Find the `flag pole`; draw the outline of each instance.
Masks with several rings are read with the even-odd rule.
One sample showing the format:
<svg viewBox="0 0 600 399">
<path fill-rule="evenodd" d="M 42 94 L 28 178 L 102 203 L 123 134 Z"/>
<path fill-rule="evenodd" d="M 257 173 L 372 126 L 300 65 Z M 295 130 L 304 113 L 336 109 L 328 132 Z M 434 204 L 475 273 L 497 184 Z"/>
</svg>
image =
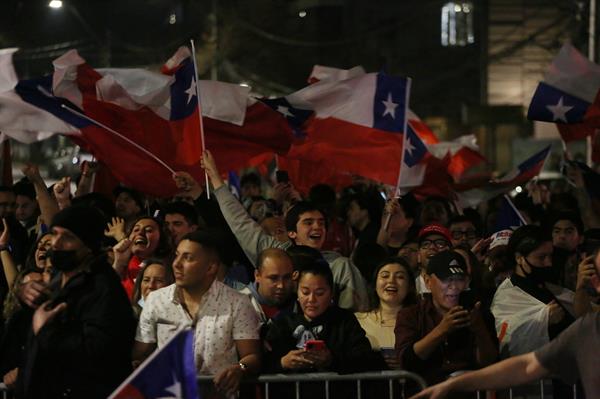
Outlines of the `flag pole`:
<svg viewBox="0 0 600 399">
<path fill-rule="evenodd" d="M 203 154 L 206 149 L 205 142 L 201 102 L 199 87 L 198 72 L 194 40 L 192 39 L 190 40 L 192 52 L 192 58 L 194 69 L 194 75 L 193 79 L 195 79 L 196 83 L 195 87 L 197 99 L 197 104 L 199 119 L 199 125 L 201 138 L 202 150 Z M 210 189 L 208 175 L 205 169 L 205 179 L 207 198 L 210 199 Z"/>
<path fill-rule="evenodd" d="M 510 198 L 508 194 L 504 194 L 504 198 L 505 198 L 509 205 L 512 209 L 517 215 L 523 224 L 523 225 L 527 225 L 528 224 L 520 212 L 516 207 Z"/>
<path fill-rule="evenodd" d="M 401 161 L 398 174 L 398 178 L 395 193 L 395 197 L 399 197 L 401 193 L 400 189 L 402 177 L 402 171 L 404 163 L 406 143 L 407 143 L 408 114 L 410 93 L 412 79 L 407 77 L 405 96 L 405 103 L 403 127 L 403 138 L 402 142 L 403 144 L 401 156 Z"/>
<path fill-rule="evenodd" d="M 396 186 L 392 200 L 395 200 L 401 197 L 400 187 L 401 183 L 402 171 L 402 167 L 404 163 L 404 157 L 406 145 L 407 133 L 409 102 L 411 85 L 412 79 L 407 77 L 405 94 L 403 127 L 402 131 L 403 135 L 401 155 L 401 160 L 399 169 L 397 182 Z M 386 218 L 384 224 L 384 228 L 387 232 L 392 214 L 390 212 Z"/>
<path fill-rule="evenodd" d="M 172 174 L 176 173 L 172 168 L 159 158 L 155 155 L 140 145 L 136 143 L 120 133 L 111 128 L 88 116 L 64 104 L 61 104 L 61 107 L 75 115 L 84 119 L 114 134 L 143 152 L 149 156 L 167 169 Z"/>
</svg>

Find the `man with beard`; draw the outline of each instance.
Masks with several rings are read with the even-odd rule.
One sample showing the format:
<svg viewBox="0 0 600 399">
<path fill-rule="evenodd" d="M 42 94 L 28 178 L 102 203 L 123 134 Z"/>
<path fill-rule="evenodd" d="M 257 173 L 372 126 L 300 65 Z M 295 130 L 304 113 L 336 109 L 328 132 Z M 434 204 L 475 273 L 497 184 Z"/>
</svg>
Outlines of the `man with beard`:
<svg viewBox="0 0 600 399">
<path fill-rule="evenodd" d="M 272 319 L 276 317 L 280 312 L 289 310 L 293 307 L 294 289 L 293 275 L 294 270 L 291 258 L 285 251 L 277 248 L 270 248 L 261 252 L 258 258 L 257 268 L 255 271 L 255 281 L 239 291 L 249 296 L 261 322 L 261 337 L 266 336 L 266 330 Z"/>
<path fill-rule="evenodd" d="M 135 330 L 135 323 L 128 300 L 117 276 L 111 268 L 101 247 L 104 227 L 104 221 L 99 212 L 92 208 L 77 206 L 71 206 L 54 215 L 50 229 L 51 247 L 49 254 L 53 267 L 60 272 L 47 288 L 43 283 L 33 281 L 22 286 L 19 295 L 22 302 L 35 310 L 25 351 L 26 356 L 17 376 L 17 398 L 106 398 L 130 372 L 131 362 L 130 354 Z"/>
</svg>

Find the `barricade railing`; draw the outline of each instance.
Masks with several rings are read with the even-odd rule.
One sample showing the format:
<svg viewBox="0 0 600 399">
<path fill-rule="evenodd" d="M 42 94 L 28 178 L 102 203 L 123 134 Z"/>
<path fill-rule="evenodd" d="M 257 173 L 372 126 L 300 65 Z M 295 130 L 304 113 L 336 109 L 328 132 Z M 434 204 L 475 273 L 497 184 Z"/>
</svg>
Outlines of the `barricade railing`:
<svg viewBox="0 0 600 399">
<path fill-rule="evenodd" d="M 270 384 L 275 383 L 295 383 L 295 394 L 297 399 L 301 399 L 301 383 L 312 382 L 323 382 L 326 398 L 329 398 L 329 382 L 336 381 L 354 381 L 357 385 L 357 398 L 362 399 L 361 382 L 366 380 L 377 381 L 388 380 L 388 388 L 389 398 L 393 398 L 395 390 L 395 382 L 399 384 L 400 393 L 408 381 L 414 381 L 420 389 L 424 389 L 427 385 L 424 379 L 417 374 L 401 370 L 388 371 L 361 373 L 354 374 L 320 373 L 284 374 L 261 375 L 254 379 L 248 379 L 244 383 L 258 383 L 264 385 L 265 399 L 270 399 L 269 392 Z M 503 390 L 496 390 L 493 397 L 500 399 L 517 399 L 522 398 L 533 399 L 537 398 L 542 399 L 552 398 L 552 389 L 549 380 L 541 380 L 537 383 L 539 387 L 539 394 L 530 392 L 526 394 L 519 393 L 522 387 L 516 387 Z M 3 399 L 8 399 L 8 391 L 4 383 L 0 383 L 0 397 Z M 200 384 L 213 381 L 214 376 L 199 376 L 198 380 Z M 485 391 L 477 391 L 477 398 L 485 399 L 487 396 Z M 577 385 L 573 385 L 573 399 L 578 399 Z"/>
<path fill-rule="evenodd" d="M 323 390 L 326 399 L 330 398 L 330 383 L 339 381 L 352 382 L 356 383 L 356 389 L 357 399 L 363 399 L 362 388 L 362 381 L 388 381 L 388 393 L 390 399 L 394 398 L 395 387 L 397 383 L 401 394 L 406 384 L 411 381 L 417 384 L 418 389 L 424 389 L 427 385 L 424 379 L 418 375 L 414 373 L 402 370 L 390 370 L 388 371 L 383 371 L 347 374 L 340 374 L 332 372 L 310 373 L 274 374 L 263 374 L 254 379 L 245 380 L 245 383 L 256 383 L 264 385 L 264 399 L 271 399 L 270 392 L 271 384 L 288 383 L 294 383 L 295 399 L 302 399 L 301 388 L 302 383 L 323 383 Z M 200 384 L 212 382 L 213 376 L 199 376 L 198 380 Z"/>
</svg>

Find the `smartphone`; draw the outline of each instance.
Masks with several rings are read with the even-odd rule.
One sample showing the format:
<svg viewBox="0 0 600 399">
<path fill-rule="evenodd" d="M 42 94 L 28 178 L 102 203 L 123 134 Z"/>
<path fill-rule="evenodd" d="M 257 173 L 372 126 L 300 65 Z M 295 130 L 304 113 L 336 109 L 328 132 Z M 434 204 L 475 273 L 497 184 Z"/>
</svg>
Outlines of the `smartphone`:
<svg viewBox="0 0 600 399">
<path fill-rule="evenodd" d="M 276 172 L 276 179 L 277 183 L 288 183 L 289 181 L 289 176 L 287 171 L 283 170 L 279 170 L 277 171 Z"/>
<path fill-rule="evenodd" d="M 326 349 L 325 342 L 321 340 L 309 340 L 305 342 L 304 349 L 308 351 L 317 351 Z"/>
<path fill-rule="evenodd" d="M 600 240 L 592 239 L 589 239 L 585 240 L 581 247 L 581 252 L 586 254 L 586 256 L 588 256 L 593 255 L 598 248 L 600 248 Z"/>
<path fill-rule="evenodd" d="M 472 293 L 472 291 L 462 291 L 459 295 L 459 305 L 464 309 L 469 311 L 473 309 L 475 302 Z"/>
<path fill-rule="evenodd" d="M 380 350 L 384 358 L 395 358 L 397 354 L 395 348 L 391 347 L 381 347 Z"/>
</svg>

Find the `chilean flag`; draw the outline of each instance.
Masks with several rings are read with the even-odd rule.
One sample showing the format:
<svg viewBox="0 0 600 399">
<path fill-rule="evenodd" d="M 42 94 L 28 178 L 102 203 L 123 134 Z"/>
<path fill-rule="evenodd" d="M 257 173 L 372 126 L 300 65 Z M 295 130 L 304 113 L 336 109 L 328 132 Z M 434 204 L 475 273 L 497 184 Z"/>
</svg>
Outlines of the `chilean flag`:
<svg viewBox="0 0 600 399">
<path fill-rule="evenodd" d="M 523 185 L 540 173 L 544 166 L 545 162 L 549 155 L 552 147 L 549 145 L 521 163 L 513 170 L 500 179 L 490 181 L 484 184 L 473 187 L 469 187 L 465 185 L 455 185 L 459 202 L 462 207 L 475 207 L 481 202 L 488 200 L 496 196 L 507 192 L 519 185 Z"/>
<path fill-rule="evenodd" d="M 600 109 L 598 95 L 598 91 L 600 87 L 600 66 L 591 62 L 570 44 L 565 43 L 547 70 L 543 81 L 539 83 L 530 104 L 527 117 L 532 120 L 555 122 L 565 142 L 582 139 L 594 133 L 594 130 L 600 127 Z"/>
<path fill-rule="evenodd" d="M 199 395 L 196 377 L 197 372 L 194 360 L 193 341 L 193 331 L 189 329 L 182 329 L 177 333 L 162 347 L 158 349 L 139 366 L 111 395 L 108 399 L 140 399 L 169 398 L 198 399 Z"/>
<path fill-rule="evenodd" d="M 28 121 L 25 132 L 20 132 L 18 137 L 27 139 L 29 131 L 44 130 L 46 120 L 59 121 L 63 127 L 56 132 L 69 133 L 74 140 L 106 165 L 121 182 L 142 192 L 161 197 L 171 196 L 177 192 L 169 170 L 133 144 L 95 124 L 72 114 L 61 107 L 63 103 L 116 131 L 154 155 L 175 171 L 187 171 L 200 180 L 203 174 L 199 163 L 201 145 L 195 84 L 200 86 L 206 145 L 214 154 L 222 170 L 233 170 L 249 165 L 253 159 L 266 153 L 286 154 L 292 140 L 292 132 L 284 117 L 264 104 L 249 97 L 249 88 L 227 83 L 210 81 L 196 81 L 188 49 L 182 47 L 165 65 L 161 74 L 139 69 L 112 69 L 94 70 L 73 50 L 54 61 L 55 71 L 52 77 L 20 82 L 16 85 L 14 97 L 23 105 L 10 118 Z M 4 126 L 0 117 L 0 128 L 7 126 L 18 130 L 19 126 L 9 121 Z"/>
<path fill-rule="evenodd" d="M 301 128 L 297 128 L 296 139 L 287 156 L 290 159 L 310 162 L 314 164 L 327 164 L 332 168 L 350 174 L 356 174 L 382 182 L 395 185 L 398 177 L 402 153 L 403 131 L 406 125 L 406 107 L 408 99 L 410 79 L 390 76 L 383 73 L 369 73 L 345 80 L 335 81 L 320 81 L 289 95 L 285 99 L 292 109 L 287 108 L 294 117 L 299 114 L 297 110 L 310 111 L 315 113 L 311 116 L 306 112 L 298 120 L 301 124 Z"/>
</svg>

